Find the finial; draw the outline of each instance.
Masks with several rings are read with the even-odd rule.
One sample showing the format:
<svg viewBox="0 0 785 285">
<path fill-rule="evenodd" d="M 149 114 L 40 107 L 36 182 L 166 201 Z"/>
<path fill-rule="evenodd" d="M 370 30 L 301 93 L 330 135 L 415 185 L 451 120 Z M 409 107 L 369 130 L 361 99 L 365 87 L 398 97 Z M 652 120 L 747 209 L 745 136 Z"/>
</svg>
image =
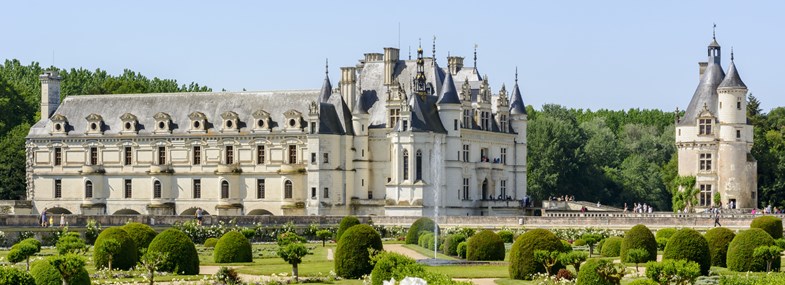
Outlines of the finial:
<svg viewBox="0 0 785 285">
<path fill-rule="evenodd" d="M 448 51 L 447 61 L 448 71 L 451 66 L 450 57 L 450 51 Z"/>
<path fill-rule="evenodd" d="M 329 72 L 329 67 L 328 60 L 326 57 L 325 64 L 325 72 L 326 76 L 327 76 Z"/>
<path fill-rule="evenodd" d="M 713 39 L 716 40 L 716 27 L 717 27 L 716 23 L 713 23 Z"/>
<path fill-rule="evenodd" d="M 477 66 L 477 49 L 478 45 L 476 43 L 474 46 L 474 66 L 475 70 Z"/>
<path fill-rule="evenodd" d="M 516 65 L 515 70 L 515 82 L 517 85 L 518 81 L 518 69 Z"/>
<path fill-rule="evenodd" d="M 408 49 L 408 59 L 411 60 L 411 46 L 409 46 Z"/>
<path fill-rule="evenodd" d="M 432 48 L 433 58 L 435 62 L 436 56 L 436 37 L 434 34 L 433 39 L 433 43 Z"/>
<path fill-rule="evenodd" d="M 731 61 L 734 61 L 734 54 L 733 47 L 731 47 L 731 54 L 730 52 L 731 57 Z"/>
</svg>

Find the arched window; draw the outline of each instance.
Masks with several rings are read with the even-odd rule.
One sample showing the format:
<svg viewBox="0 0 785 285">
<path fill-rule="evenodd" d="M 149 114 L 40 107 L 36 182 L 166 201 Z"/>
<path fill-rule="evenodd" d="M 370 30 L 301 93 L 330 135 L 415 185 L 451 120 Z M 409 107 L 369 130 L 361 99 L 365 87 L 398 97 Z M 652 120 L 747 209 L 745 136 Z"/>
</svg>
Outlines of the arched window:
<svg viewBox="0 0 785 285">
<path fill-rule="evenodd" d="M 284 190 L 284 198 L 287 199 L 291 199 L 293 195 L 293 185 L 291 181 L 290 180 L 286 180 L 288 181 L 285 181 Z"/>
<path fill-rule="evenodd" d="M 221 182 L 221 198 L 224 199 L 228 199 L 229 197 L 229 185 L 228 181 L 225 180 Z"/>
<path fill-rule="evenodd" d="M 153 191 L 153 198 L 161 198 L 161 182 L 157 180 L 155 182 L 154 180 Z"/>
<path fill-rule="evenodd" d="M 487 178 L 483 180 L 482 185 L 481 192 L 482 190 L 482 199 L 480 200 L 488 200 L 492 199 L 492 197 L 488 192 L 488 182 Z"/>
<path fill-rule="evenodd" d="M 421 150 L 417 150 L 416 154 L 415 169 L 415 179 L 418 180 L 422 180 L 422 152 Z"/>
<path fill-rule="evenodd" d="M 409 178 L 409 155 L 408 150 L 404 149 L 403 152 L 403 178 L 404 180 L 408 180 Z"/>
<path fill-rule="evenodd" d="M 85 182 L 85 198 L 92 198 L 93 196 L 93 183 L 89 180 Z"/>
</svg>

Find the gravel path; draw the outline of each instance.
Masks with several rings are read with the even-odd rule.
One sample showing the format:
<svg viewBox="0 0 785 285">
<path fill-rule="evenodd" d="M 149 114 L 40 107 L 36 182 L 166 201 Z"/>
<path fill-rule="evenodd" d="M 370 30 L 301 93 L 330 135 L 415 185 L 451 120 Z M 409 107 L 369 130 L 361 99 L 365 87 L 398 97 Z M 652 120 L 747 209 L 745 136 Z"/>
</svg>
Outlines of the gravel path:
<svg viewBox="0 0 785 285">
<path fill-rule="evenodd" d="M 332 249 L 328 249 L 326 259 L 329 260 L 334 260 L 334 253 Z"/>
<path fill-rule="evenodd" d="M 405 247 L 401 244 L 389 244 L 384 246 L 384 250 L 401 254 L 412 258 L 416 260 L 428 259 L 429 257 L 423 255 L 415 251 Z"/>
</svg>

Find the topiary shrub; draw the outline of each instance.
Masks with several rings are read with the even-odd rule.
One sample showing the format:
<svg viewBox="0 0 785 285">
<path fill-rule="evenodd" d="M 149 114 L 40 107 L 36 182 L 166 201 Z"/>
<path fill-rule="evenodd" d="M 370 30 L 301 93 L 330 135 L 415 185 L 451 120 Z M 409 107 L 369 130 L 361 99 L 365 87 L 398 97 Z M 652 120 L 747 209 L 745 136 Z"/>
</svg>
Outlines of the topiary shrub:
<svg viewBox="0 0 785 285">
<path fill-rule="evenodd" d="M 20 270 L 10 266 L 0 266 L 0 284 L 7 285 L 37 285 L 33 277 L 30 273 Z"/>
<path fill-rule="evenodd" d="M 732 240 L 728 247 L 726 260 L 727 268 L 733 271 L 741 272 L 752 271 L 766 271 L 766 266 L 765 261 L 753 257 L 754 249 L 760 246 L 770 246 L 775 244 L 774 240 L 770 235 L 760 228 L 752 228 L 747 230 L 739 232 Z M 780 261 L 776 259 L 773 268 L 780 268 Z"/>
<path fill-rule="evenodd" d="M 717 227 L 711 229 L 704 234 L 704 237 L 707 241 L 711 258 L 711 265 L 713 266 L 726 267 L 726 262 L 728 249 L 730 242 L 734 239 L 735 235 L 731 230 L 721 227 Z"/>
<path fill-rule="evenodd" d="M 390 279 L 401 280 L 406 277 L 421 276 L 425 273 L 424 265 L 419 264 L 413 259 L 398 253 L 388 252 L 384 252 L 377 256 L 375 264 L 371 273 L 371 285 L 382 285 L 384 281 L 389 281 Z"/>
<path fill-rule="evenodd" d="M 183 275 L 194 275 L 199 274 L 199 258 L 195 246 L 191 240 L 186 234 L 179 230 L 174 228 L 170 228 L 158 234 L 151 242 L 147 250 L 149 252 L 157 252 L 168 255 L 168 257 L 158 270 L 164 272 L 171 272 Z"/>
<path fill-rule="evenodd" d="M 662 228 L 657 231 L 655 235 L 655 238 L 671 238 L 677 231 L 677 229 L 673 228 Z"/>
<path fill-rule="evenodd" d="M 423 232 L 418 238 L 418 245 L 424 248 L 431 249 L 433 249 L 434 238 L 434 234 L 429 232 Z"/>
<path fill-rule="evenodd" d="M 615 237 L 610 237 L 605 239 L 600 252 L 603 257 L 619 257 L 620 255 L 621 245 L 623 241 L 623 238 L 614 236 Z"/>
<path fill-rule="evenodd" d="M 657 255 L 657 245 L 656 240 L 653 234 L 646 226 L 640 224 L 627 231 L 622 242 L 620 250 L 620 256 L 623 262 L 628 262 L 626 259 L 628 249 L 640 248 L 645 250 L 650 253 L 647 261 L 656 261 Z"/>
<path fill-rule="evenodd" d="M 219 263 L 250 262 L 252 262 L 252 248 L 250 243 L 246 237 L 242 233 L 235 231 L 231 231 L 224 234 L 217 243 L 213 254 L 214 262 Z"/>
<path fill-rule="evenodd" d="M 555 236 L 552 232 L 544 229 L 534 229 L 523 234 L 518 237 L 512 247 L 510 254 L 508 271 L 511 279 L 530 279 L 534 273 L 542 273 L 546 272 L 544 265 L 534 261 L 534 254 L 535 250 L 555 251 L 565 252 L 564 247 L 561 240 Z M 557 262 L 551 270 L 555 272 L 565 267 Z"/>
<path fill-rule="evenodd" d="M 107 240 L 114 240 L 120 244 L 119 251 L 111 256 L 113 269 L 127 270 L 133 268 L 138 261 L 138 252 L 136 244 L 130 237 L 128 233 L 120 227 L 110 227 L 102 231 L 96 239 L 94 250 L 93 259 L 96 269 L 108 267 L 110 258 L 110 254 L 104 250 L 102 243 Z"/>
<path fill-rule="evenodd" d="M 582 239 L 577 239 L 573 241 L 572 246 L 586 246 L 586 241 Z"/>
<path fill-rule="evenodd" d="M 154 239 L 157 234 L 149 225 L 143 224 L 135 222 L 131 222 L 121 227 L 128 233 L 129 236 L 135 243 L 140 252 L 143 249 L 147 248 L 152 240 Z"/>
<path fill-rule="evenodd" d="M 506 230 L 502 230 L 497 233 L 504 243 L 513 243 L 514 241 L 514 234 L 512 231 Z"/>
<path fill-rule="evenodd" d="M 458 255 L 457 249 L 459 244 L 464 241 L 466 241 L 467 237 L 463 234 L 459 233 L 455 234 L 451 234 L 446 237 L 444 242 L 443 249 L 444 254 L 453 256 Z"/>
<path fill-rule="evenodd" d="M 775 240 L 783 237 L 783 231 L 782 220 L 774 216 L 761 216 L 754 219 L 751 223 L 750 228 L 758 228 L 763 230 L 767 232 Z"/>
<path fill-rule="evenodd" d="M 216 245 L 218 241 L 218 238 L 211 237 L 211 238 L 206 239 L 203 245 L 204 247 L 209 248 L 214 248 Z"/>
<path fill-rule="evenodd" d="M 677 231 L 670 239 L 663 254 L 663 260 L 669 259 L 678 260 L 686 260 L 696 262 L 700 267 L 700 271 L 701 275 L 708 275 L 711 264 L 711 258 L 708 243 L 704 237 L 701 234 L 694 230 L 689 228 L 684 228 Z"/>
<path fill-rule="evenodd" d="M 338 243 L 334 257 L 335 272 L 339 277 L 350 279 L 357 279 L 364 275 L 371 273 L 373 266 L 371 263 L 371 253 L 368 251 L 381 251 L 383 248 L 381 237 L 371 226 L 360 224 L 352 227 L 345 231 Z"/>
<path fill-rule="evenodd" d="M 649 279 L 637 279 L 627 284 L 630 285 L 659 285 L 658 283 Z"/>
<path fill-rule="evenodd" d="M 598 273 L 598 269 L 607 266 L 610 261 L 602 259 L 589 259 L 582 265 L 577 277 L 576 285 L 618 285 L 612 281 L 605 278 Z"/>
<path fill-rule="evenodd" d="M 30 272 L 34 279 L 36 285 L 59 285 L 63 284 L 62 280 L 62 276 L 58 270 L 50 262 L 48 258 L 43 260 L 38 260 L 32 264 Z M 91 280 L 89 274 L 83 266 L 79 273 L 71 278 L 67 283 L 70 285 L 91 285 Z"/>
<path fill-rule="evenodd" d="M 565 252 L 569 252 L 573 250 L 572 247 L 572 246 L 569 242 L 565 240 L 561 240 L 562 245 L 563 247 L 563 251 Z"/>
<path fill-rule="evenodd" d="M 436 225 L 434 221 L 426 217 L 422 217 L 415 221 L 412 225 L 408 230 L 405 240 L 405 244 L 417 244 L 419 236 L 421 232 L 433 232 Z"/>
<path fill-rule="evenodd" d="M 464 241 L 458 244 L 456 252 L 460 258 L 466 258 L 467 250 L 467 243 L 468 242 Z"/>
<path fill-rule="evenodd" d="M 505 249 L 504 242 L 499 235 L 489 230 L 483 230 L 475 235 L 467 241 L 467 255 L 466 259 L 472 261 L 495 261 L 504 260 L 505 256 Z"/>
<path fill-rule="evenodd" d="M 341 221 L 335 237 L 336 242 L 338 242 L 345 231 L 355 225 L 361 224 L 359 220 L 354 216 L 347 216 L 341 219 Z"/>
</svg>

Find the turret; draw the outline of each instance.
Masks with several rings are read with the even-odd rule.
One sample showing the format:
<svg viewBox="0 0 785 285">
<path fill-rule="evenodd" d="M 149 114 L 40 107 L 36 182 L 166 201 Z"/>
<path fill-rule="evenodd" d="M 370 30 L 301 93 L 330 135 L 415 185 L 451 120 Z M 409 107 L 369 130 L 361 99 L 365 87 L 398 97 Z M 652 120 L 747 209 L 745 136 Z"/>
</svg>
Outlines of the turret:
<svg viewBox="0 0 785 285">
<path fill-rule="evenodd" d="M 719 112 L 718 118 L 720 123 L 735 124 L 746 124 L 747 120 L 746 115 L 746 95 L 748 90 L 747 87 L 741 79 L 735 64 L 733 52 L 731 52 L 731 63 L 728 72 L 718 88 Z"/>
<path fill-rule="evenodd" d="M 442 86 L 437 105 L 441 121 L 448 133 L 448 137 L 460 137 L 461 115 L 461 102 L 457 92 L 453 78 L 450 72 L 447 72 L 446 77 Z"/>
<path fill-rule="evenodd" d="M 322 88 L 321 89 L 319 97 L 319 103 L 323 103 L 328 102 L 330 95 L 331 97 L 332 91 L 332 86 L 329 78 L 328 71 L 328 67 L 326 64 L 325 69 L 325 77 Z"/>
<path fill-rule="evenodd" d="M 41 119 L 49 119 L 59 106 L 60 100 L 60 85 L 61 77 L 59 77 L 57 71 L 46 71 L 45 73 L 40 75 L 39 79 L 41 83 Z"/>
<path fill-rule="evenodd" d="M 512 131 L 517 134 L 516 137 L 516 142 L 521 143 L 526 143 L 527 113 L 526 109 L 518 84 L 517 73 L 516 69 L 515 84 L 511 95 L 512 99 L 509 109 Z"/>
</svg>

